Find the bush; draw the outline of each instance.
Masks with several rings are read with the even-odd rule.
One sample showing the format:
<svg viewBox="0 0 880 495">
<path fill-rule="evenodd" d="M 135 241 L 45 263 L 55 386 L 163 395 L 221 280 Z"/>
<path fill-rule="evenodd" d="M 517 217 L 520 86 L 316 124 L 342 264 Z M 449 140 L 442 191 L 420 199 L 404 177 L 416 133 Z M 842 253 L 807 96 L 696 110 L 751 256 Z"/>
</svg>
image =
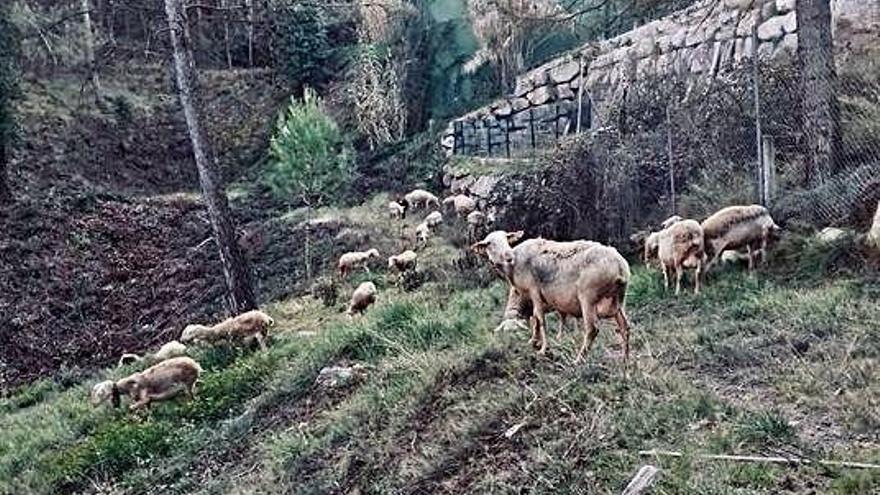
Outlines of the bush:
<svg viewBox="0 0 880 495">
<path fill-rule="evenodd" d="M 270 143 L 271 160 L 264 174 L 264 179 L 274 195 L 285 200 L 304 203 L 311 206 L 338 199 L 348 191 L 353 172 L 353 152 L 335 122 L 324 112 L 320 98 L 311 90 L 306 89 L 303 99 L 299 101 L 292 99 L 287 111 L 279 117 L 275 134 Z"/>
</svg>

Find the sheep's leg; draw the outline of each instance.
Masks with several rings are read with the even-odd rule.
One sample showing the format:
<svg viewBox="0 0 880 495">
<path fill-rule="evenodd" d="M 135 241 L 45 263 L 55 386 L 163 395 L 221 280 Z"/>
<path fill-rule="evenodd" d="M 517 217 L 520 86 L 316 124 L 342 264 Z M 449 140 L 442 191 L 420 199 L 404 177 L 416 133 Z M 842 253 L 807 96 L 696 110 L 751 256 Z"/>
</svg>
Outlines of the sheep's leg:
<svg viewBox="0 0 880 495">
<path fill-rule="evenodd" d="M 267 347 L 264 335 L 260 332 L 258 332 L 254 336 L 261 350 L 261 351 L 265 352 L 267 351 Z"/>
<path fill-rule="evenodd" d="M 676 296 L 680 294 L 681 285 L 681 281 L 683 276 L 683 268 L 680 263 L 675 266 L 676 277 L 676 281 L 675 294 Z"/>
<path fill-rule="evenodd" d="M 695 269 L 694 276 L 694 284 L 695 282 L 694 294 L 699 294 L 701 287 L 701 273 L 703 265 L 702 261 L 698 261 Z"/>
<path fill-rule="evenodd" d="M 587 303 L 583 298 L 581 304 L 583 318 L 584 336 L 582 345 L 575 359 L 575 364 L 582 362 L 584 356 L 590 349 L 598 332 L 597 321 L 597 314 L 595 305 Z"/>
<path fill-rule="evenodd" d="M 615 319 L 618 327 L 618 332 L 621 337 L 624 350 L 624 361 L 627 362 L 629 357 L 629 323 L 623 307 L 620 307 L 615 315 Z"/>
<path fill-rule="evenodd" d="M 559 313 L 560 319 L 556 340 L 560 340 L 562 337 L 564 328 L 565 328 L 567 316 L 563 313 Z"/>
<path fill-rule="evenodd" d="M 754 254 L 752 250 L 751 245 L 747 245 L 746 248 L 747 248 L 748 264 L 748 271 L 749 273 L 753 273 L 754 269 Z"/>
<path fill-rule="evenodd" d="M 130 403 L 129 410 L 131 411 L 135 411 L 145 406 L 148 406 L 151 400 L 150 396 L 144 391 L 139 395 L 139 399 L 131 404 Z"/>
<path fill-rule="evenodd" d="M 533 314 L 535 321 L 535 329 L 534 334 L 535 344 L 538 344 L 537 350 L 538 354 L 543 355 L 546 351 L 547 344 L 545 326 L 546 322 L 544 312 L 543 301 L 539 294 L 532 293 L 531 296 L 533 303 Z"/>
<path fill-rule="evenodd" d="M 661 262 L 661 267 L 663 272 L 664 282 L 664 290 L 668 290 L 669 286 L 668 275 L 668 267 L 665 263 Z"/>
</svg>

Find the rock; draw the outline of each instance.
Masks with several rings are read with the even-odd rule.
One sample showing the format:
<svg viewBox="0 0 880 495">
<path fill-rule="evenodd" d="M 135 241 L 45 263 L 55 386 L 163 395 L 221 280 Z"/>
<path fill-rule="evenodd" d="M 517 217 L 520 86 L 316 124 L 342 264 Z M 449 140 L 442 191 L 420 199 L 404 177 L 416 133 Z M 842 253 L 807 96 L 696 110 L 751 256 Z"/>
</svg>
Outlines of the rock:
<svg viewBox="0 0 880 495">
<path fill-rule="evenodd" d="M 566 83 L 556 86 L 555 90 L 559 99 L 564 100 L 573 100 L 576 96 L 576 92 Z"/>
<path fill-rule="evenodd" d="M 754 0 L 724 0 L 725 7 L 730 8 L 734 8 L 739 10 L 744 11 L 752 7 Z"/>
<path fill-rule="evenodd" d="M 459 194 L 468 192 L 468 189 L 473 185 L 475 181 L 475 177 L 468 175 L 460 177 L 456 177 L 451 180 L 449 187 L 452 194 Z"/>
<path fill-rule="evenodd" d="M 791 13 L 781 16 L 772 17 L 758 26 L 757 33 L 759 40 L 764 41 L 774 41 L 783 37 L 785 33 L 785 27 L 791 27 L 793 21 L 796 28 L 796 19 L 791 19 L 795 17 L 795 13 L 791 11 Z"/>
<path fill-rule="evenodd" d="M 500 177 L 488 175 L 487 176 L 483 176 L 477 179 L 469 188 L 472 195 L 482 198 L 489 198 L 500 180 Z"/>
<path fill-rule="evenodd" d="M 569 82 L 580 74 L 580 66 L 579 61 L 575 60 L 564 62 L 551 69 L 549 72 L 550 79 L 557 84 Z"/>
<path fill-rule="evenodd" d="M 535 87 L 528 75 L 517 77 L 514 93 L 515 96 L 521 97 L 525 95 Z"/>
<path fill-rule="evenodd" d="M 772 56 L 774 60 L 782 62 L 794 60 L 797 52 L 798 40 L 798 36 L 795 32 L 794 33 L 786 34 L 782 41 L 777 46 Z"/>
<path fill-rule="evenodd" d="M 776 10 L 780 13 L 787 13 L 795 10 L 796 6 L 796 0 L 776 0 Z"/>
<path fill-rule="evenodd" d="M 755 10 L 744 14 L 737 27 L 736 32 L 736 36 L 742 38 L 751 37 L 753 31 L 759 20 L 759 12 Z"/>
<path fill-rule="evenodd" d="M 506 117 L 512 114 L 513 110 L 512 106 L 510 102 L 506 100 L 501 100 L 500 102 L 496 103 L 496 105 L 492 107 L 492 114 L 497 117 Z"/>
<path fill-rule="evenodd" d="M 527 97 L 530 103 L 534 106 L 539 106 L 549 102 L 555 99 L 555 93 L 552 87 L 548 86 L 542 86 L 537 88 L 528 94 Z"/>
<path fill-rule="evenodd" d="M 792 11 L 787 14 L 783 17 L 782 27 L 785 33 L 795 33 L 797 30 L 797 19 L 796 12 Z"/>
<path fill-rule="evenodd" d="M 689 70 L 694 73 L 704 72 L 710 68 L 711 60 L 710 47 L 704 44 L 697 47 L 692 51 L 691 60 Z"/>
<path fill-rule="evenodd" d="M 514 113 L 522 111 L 526 109 L 530 106 L 530 101 L 526 98 L 517 98 L 511 101 L 511 107 Z"/>
<path fill-rule="evenodd" d="M 833 243 L 838 241 L 844 238 L 848 235 L 848 232 L 842 229 L 833 227 L 826 227 L 816 234 L 816 238 L 820 241 L 826 243 Z"/>
<path fill-rule="evenodd" d="M 333 366 L 325 367 L 321 369 L 315 383 L 319 387 L 324 389 L 345 387 L 365 377 L 367 372 L 367 368 L 359 363 L 352 366 Z"/>
<path fill-rule="evenodd" d="M 763 20 L 764 19 L 769 19 L 777 15 L 778 13 L 776 8 L 776 4 L 775 0 L 770 0 L 764 4 L 761 10 Z"/>
</svg>

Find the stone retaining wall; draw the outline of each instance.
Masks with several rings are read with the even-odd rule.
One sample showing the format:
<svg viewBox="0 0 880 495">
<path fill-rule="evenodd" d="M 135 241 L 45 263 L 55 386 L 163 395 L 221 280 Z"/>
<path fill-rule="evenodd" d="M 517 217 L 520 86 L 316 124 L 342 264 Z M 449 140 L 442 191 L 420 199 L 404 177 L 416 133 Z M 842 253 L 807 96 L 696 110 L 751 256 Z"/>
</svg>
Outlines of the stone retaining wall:
<svg viewBox="0 0 880 495">
<path fill-rule="evenodd" d="M 512 156 L 553 144 L 558 137 L 576 130 L 579 101 L 582 128 L 601 126 L 606 122 L 609 109 L 627 83 L 644 78 L 676 74 L 697 79 L 726 72 L 757 55 L 763 61 L 779 64 L 792 63 L 797 49 L 797 31 L 796 0 L 700 0 L 692 6 L 611 39 L 587 44 L 520 76 L 513 93 L 489 105 L 454 120 L 444 132 L 441 143 L 447 152 L 475 156 Z M 846 55 L 877 47 L 880 30 L 880 0 L 832 0 L 836 48 Z M 580 86 L 583 81 L 584 97 L 579 100 Z"/>
</svg>

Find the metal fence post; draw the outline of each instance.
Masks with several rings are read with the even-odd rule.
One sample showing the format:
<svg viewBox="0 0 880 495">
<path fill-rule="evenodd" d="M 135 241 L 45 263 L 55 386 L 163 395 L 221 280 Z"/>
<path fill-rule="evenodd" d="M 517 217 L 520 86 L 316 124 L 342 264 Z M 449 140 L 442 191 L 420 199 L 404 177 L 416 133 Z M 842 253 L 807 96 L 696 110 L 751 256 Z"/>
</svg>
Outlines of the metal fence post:
<svg viewBox="0 0 880 495">
<path fill-rule="evenodd" d="M 529 107 L 529 122 L 530 138 L 531 146 L 533 150 L 536 148 L 536 138 L 534 126 L 534 109 Z"/>
<path fill-rule="evenodd" d="M 487 154 L 488 158 L 492 156 L 492 148 L 491 129 L 491 125 L 487 124 L 487 120 L 484 119 L 483 121 L 486 132 Z"/>
<path fill-rule="evenodd" d="M 511 155 L 510 150 L 510 127 L 511 117 L 504 120 L 506 124 L 505 129 L 505 144 L 506 158 L 510 158 Z"/>
<path fill-rule="evenodd" d="M 761 193 L 765 187 L 763 185 L 762 144 L 761 112 L 759 78 L 759 59 L 757 47 L 758 47 L 757 27 L 755 27 L 752 33 L 753 47 L 755 48 L 752 61 L 753 75 L 754 106 L 755 110 L 756 150 L 756 161 L 757 159 L 755 196 L 761 199 Z"/>
<path fill-rule="evenodd" d="M 763 186 L 762 193 L 762 204 L 765 206 L 770 206 L 776 193 L 776 182 L 775 177 L 776 173 L 775 158 L 775 144 L 773 136 L 763 136 L 762 149 L 762 182 Z"/>
</svg>

